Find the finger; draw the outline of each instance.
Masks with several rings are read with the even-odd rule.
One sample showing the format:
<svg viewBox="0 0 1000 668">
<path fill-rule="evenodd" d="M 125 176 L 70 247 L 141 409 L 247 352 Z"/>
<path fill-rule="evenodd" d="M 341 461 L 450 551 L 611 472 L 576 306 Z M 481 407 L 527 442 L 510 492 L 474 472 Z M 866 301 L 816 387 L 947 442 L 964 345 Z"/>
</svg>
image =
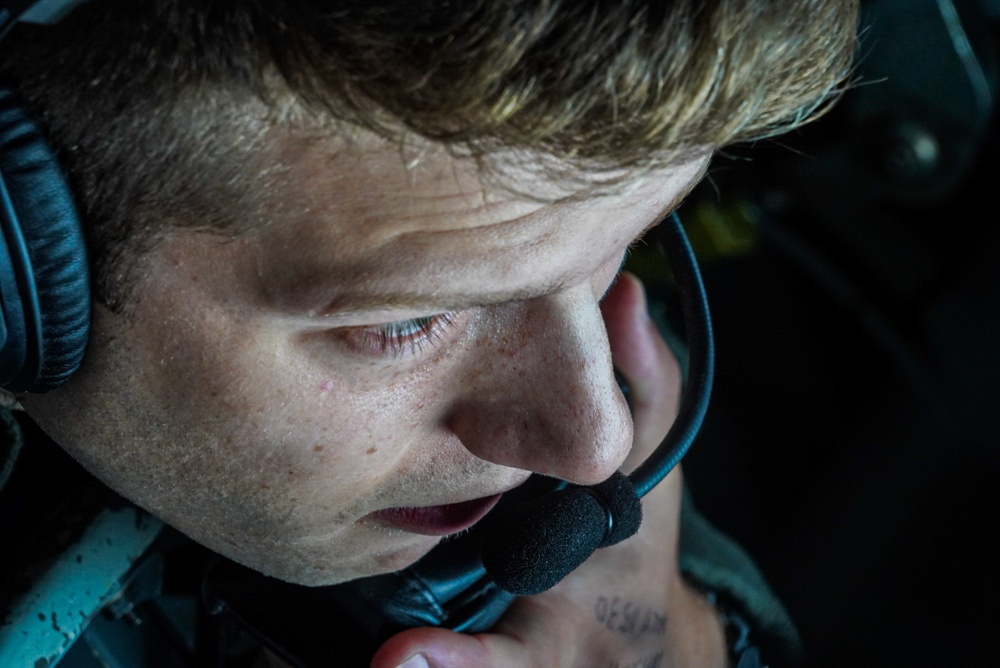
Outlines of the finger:
<svg viewBox="0 0 1000 668">
<path fill-rule="evenodd" d="M 447 668 L 478 665 L 489 666 L 488 652 L 476 637 L 463 635 L 449 630 L 436 628 L 418 628 L 402 632 L 389 639 L 376 653 L 371 662 L 371 668 Z"/>
<path fill-rule="evenodd" d="M 629 383 L 636 432 L 635 443 L 629 460 L 645 458 L 661 441 L 675 418 L 680 392 L 681 378 L 679 365 L 648 314 L 643 286 L 635 276 L 623 271 L 616 284 L 604 298 L 601 307 L 607 330 L 614 364 Z"/>
<path fill-rule="evenodd" d="M 420 628 L 403 632 L 390 639 L 376 654 L 372 661 L 371 668 L 503 668 L 528 667 L 542 664 L 531 663 L 524 646 L 512 638 L 497 634 L 466 635 L 442 629 Z"/>
<path fill-rule="evenodd" d="M 424 668 L 423 660 L 429 668 L 555 668 L 574 665 L 577 640 L 572 623 L 567 623 L 565 612 L 544 609 L 537 599 L 519 599 L 490 634 L 467 635 L 439 628 L 420 628 L 404 631 L 389 639 L 374 656 L 371 664 L 371 668 Z M 411 666 L 405 661 L 413 661 Z"/>
</svg>

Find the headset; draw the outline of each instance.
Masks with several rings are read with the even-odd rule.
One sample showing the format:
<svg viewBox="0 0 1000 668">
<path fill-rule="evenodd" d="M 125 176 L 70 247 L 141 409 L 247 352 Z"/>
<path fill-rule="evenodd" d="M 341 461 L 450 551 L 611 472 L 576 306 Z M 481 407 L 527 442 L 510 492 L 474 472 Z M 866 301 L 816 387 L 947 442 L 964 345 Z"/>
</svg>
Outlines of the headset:
<svg viewBox="0 0 1000 668">
<path fill-rule="evenodd" d="M 82 229 L 68 185 L 39 128 L 18 105 L 13 92 L 0 86 L 0 387 L 13 391 L 43 392 L 58 386 L 74 372 L 81 362 L 89 328 L 90 301 L 88 268 Z M 0 4 L 0 40 L 16 19 L 55 21 L 70 10 L 73 3 L 44 1 L 36 3 L 21 1 Z"/>
<path fill-rule="evenodd" d="M 651 241 L 661 247 L 678 286 L 689 355 L 678 418 L 659 448 L 629 476 L 619 473 L 595 486 L 577 486 L 537 475 L 507 496 L 492 513 L 463 538 L 442 543 L 417 563 L 403 571 L 357 580 L 332 587 L 308 588 L 277 581 L 220 558 L 205 572 L 201 596 L 210 612 L 228 615 L 285 660 L 295 666 L 325 665 L 333 655 L 344 665 L 365 665 L 380 644 L 396 632 L 416 626 L 440 626 L 468 633 L 488 630 L 516 597 L 536 594 L 551 588 L 596 550 L 622 541 L 637 532 L 641 521 L 641 498 L 663 479 L 687 452 L 705 418 L 714 370 L 714 343 L 704 286 L 693 252 L 675 213 L 654 229 Z M 90 283 L 83 230 L 68 183 L 42 130 L 18 103 L 14 92 L 0 86 L 0 387 L 14 392 L 42 392 L 56 388 L 69 378 L 82 362 L 89 329 Z M 0 0 L 0 40 L 15 22 L 56 23 L 85 0 Z"/>
</svg>

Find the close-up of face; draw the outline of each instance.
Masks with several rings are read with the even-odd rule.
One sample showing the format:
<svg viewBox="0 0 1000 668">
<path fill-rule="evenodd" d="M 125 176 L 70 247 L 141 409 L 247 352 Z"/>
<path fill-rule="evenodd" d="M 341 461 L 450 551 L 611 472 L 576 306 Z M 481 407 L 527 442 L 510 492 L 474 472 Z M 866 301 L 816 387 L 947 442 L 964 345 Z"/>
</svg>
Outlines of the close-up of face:
<svg viewBox="0 0 1000 668">
<path fill-rule="evenodd" d="M 412 166 L 387 142 L 371 138 L 331 148 L 330 142 L 285 142 L 276 148 L 287 168 L 272 190 L 274 219 L 229 237 L 195 228 L 170 228 L 139 262 L 127 305 L 118 311 L 97 307 L 85 364 L 68 384 L 48 394 L 26 396 L 24 406 L 49 434 L 98 478 L 196 540 L 266 574 L 304 584 L 328 584 L 408 566 L 448 535 L 462 531 L 486 514 L 499 497 L 535 472 L 581 483 L 603 481 L 622 464 L 632 446 L 632 421 L 613 375 L 608 338 L 598 303 L 616 277 L 629 245 L 676 206 L 703 174 L 708 156 L 644 173 L 603 194 L 579 185 L 562 190 L 531 172 L 508 171 L 503 188 L 486 185 L 475 161 L 432 152 Z"/>
<path fill-rule="evenodd" d="M 854 485 L 862 468 L 884 469 L 896 452 L 870 443 L 911 423 L 893 416 L 888 369 L 930 388 L 937 307 L 920 297 L 961 283 L 948 273 L 967 252 L 941 238 L 894 244 L 897 235 L 923 234 L 921 220 L 972 220 L 964 211 L 885 207 L 919 171 L 921 198 L 973 149 L 949 143 L 963 134 L 927 121 L 906 77 L 868 66 L 912 61 L 881 31 L 918 15 L 875 0 L 696 0 L 395 2 L 200 2 L 189 0 L 0 0 L 0 532 L 8 543 L 0 580 L 0 668 L 10 665 L 366 666 L 392 668 L 798 665 L 815 645 L 841 666 L 822 639 L 875 636 L 844 595 L 913 549 L 887 549 L 899 521 L 877 523 L 885 491 L 912 487 L 908 469 L 885 484 Z M 957 101 L 965 77 L 984 90 L 975 58 L 983 33 L 971 1 L 953 12 L 923 11 L 918 32 L 942 18 L 949 24 L 919 40 L 928 56 L 942 44 L 962 51 L 956 72 L 932 69 Z M 915 136 L 940 148 L 919 170 L 900 170 L 886 151 Z M 880 93 L 903 81 L 904 119 Z M 956 235 L 992 249 L 972 227 Z M 933 626 L 899 614 L 900 628 Z M 850 616 L 830 634 L 818 622 Z M 909 467 L 921 450 L 898 449 Z M 862 564 L 853 545 L 877 557 Z"/>
</svg>

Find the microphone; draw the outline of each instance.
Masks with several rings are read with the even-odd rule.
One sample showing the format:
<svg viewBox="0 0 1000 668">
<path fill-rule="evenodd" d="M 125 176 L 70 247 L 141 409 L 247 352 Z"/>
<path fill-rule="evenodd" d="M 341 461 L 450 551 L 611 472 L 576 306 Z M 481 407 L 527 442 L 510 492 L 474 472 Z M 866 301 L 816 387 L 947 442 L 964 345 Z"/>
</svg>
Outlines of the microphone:
<svg viewBox="0 0 1000 668">
<path fill-rule="evenodd" d="M 530 596 L 548 590 L 586 560 L 597 549 L 615 544 L 631 536 L 638 530 L 642 516 L 641 501 L 632 482 L 622 472 L 617 472 L 599 485 L 567 487 L 516 506 L 484 527 L 481 556 L 486 572 L 499 587 L 515 595 Z"/>
</svg>

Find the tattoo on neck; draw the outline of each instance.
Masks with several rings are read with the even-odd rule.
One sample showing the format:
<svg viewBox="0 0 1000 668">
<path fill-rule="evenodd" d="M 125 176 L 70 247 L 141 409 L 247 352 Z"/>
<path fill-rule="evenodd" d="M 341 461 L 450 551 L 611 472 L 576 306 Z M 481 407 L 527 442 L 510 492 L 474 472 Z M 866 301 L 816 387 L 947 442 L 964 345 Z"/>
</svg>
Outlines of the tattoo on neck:
<svg viewBox="0 0 1000 668">
<path fill-rule="evenodd" d="M 595 604 L 594 611 L 596 620 L 606 629 L 626 635 L 636 637 L 644 635 L 664 636 L 666 632 L 667 617 L 665 613 L 661 613 L 641 605 L 633 601 L 615 596 L 611 597 L 599 596 Z"/>
</svg>

